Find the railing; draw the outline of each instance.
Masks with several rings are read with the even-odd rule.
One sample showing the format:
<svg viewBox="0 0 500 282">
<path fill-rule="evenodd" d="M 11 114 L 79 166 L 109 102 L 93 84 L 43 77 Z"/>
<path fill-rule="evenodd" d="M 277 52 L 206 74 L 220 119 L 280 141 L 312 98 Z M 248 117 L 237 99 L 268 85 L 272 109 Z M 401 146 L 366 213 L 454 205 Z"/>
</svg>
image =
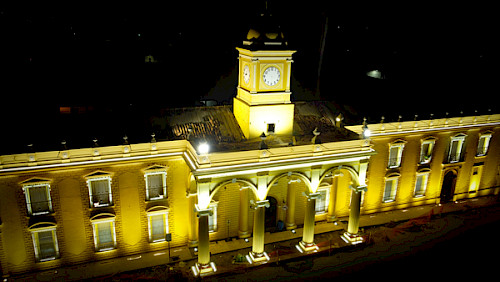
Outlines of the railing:
<svg viewBox="0 0 500 282">
<path fill-rule="evenodd" d="M 167 198 L 166 193 L 163 192 L 166 191 L 166 186 L 161 185 L 163 186 L 159 186 L 151 187 L 147 188 L 148 194 L 148 199 L 151 200 L 163 199 Z"/>
<path fill-rule="evenodd" d="M 93 207 L 102 207 L 111 205 L 111 193 L 93 193 L 91 197 L 91 199 Z"/>
<path fill-rule="evenodd" d="M 51 212 L 50 208 L 51 206 L 51 201 L 49 200 L 45 201 L 40 201 L 29 203 L 27 204 L 30 206 L 32 215 L 37 215 L 46 214 Z"/>
<path fill-rule="evenodd" d="M 395 168 L 400 167 L 401 163 L 401 162 L 400 158 L 396 157 L 394 158 L 389 158 L 388 164 L 388 168 Z"/>
<path fill-rule="evenodd" d="M 486 155 L 488 150 L 488 146 L 481 146 L 477 148 L 477 151 L 476 156 L 484 156 Z"/>
</svg>

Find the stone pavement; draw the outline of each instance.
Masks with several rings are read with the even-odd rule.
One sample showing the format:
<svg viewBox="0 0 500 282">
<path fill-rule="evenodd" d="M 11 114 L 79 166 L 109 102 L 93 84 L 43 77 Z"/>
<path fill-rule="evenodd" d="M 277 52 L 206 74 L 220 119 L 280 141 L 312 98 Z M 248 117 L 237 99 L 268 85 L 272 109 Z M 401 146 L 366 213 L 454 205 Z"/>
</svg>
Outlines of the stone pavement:
<svg viewBox="0 0 500 282">
<path fill-rule="evenodd" d="M 139 269 L 156 267 L 163 268 L 162 272 L 172 271 L 172 278 L 195 279 L 190 267 L 197 261 L 192 249 L 185 247 L 170 248 L 172 257 L 178 256 L 178 260 L 169 262 L 169 268 L 165 269 L 165 265 L 169 260 L 167 249 L 153 252 L 70 266 L 12 277 L 15 280 L 61 281 L 90 279 L 96 277 L 100 277 L 106 280 L 111 277 L 118 278 L 122 275 L 126 278 L 128 272 Z M 301 253 L 295 247 L 302 237 L 302 228 L 297 228 L 295 233 L 287 231 L 265 234 L 265 250 L 271 259 L 268 263 L 277 263 L 281 261 L 295 259 L 316 253 L 329 252 L 336 249 L 350 247 L 340 239 L 340 234 L 346 228 L 348 217 L 338 219 L 337 224 L 322 222 L 315 223 L 315 241 L 318 245 L 319 250 L 307 253 Z M 368 227 L 422 217 L 428 217 L 442 213 L 454 212 L 476 207 L 489 206 L 497 203 L 497 196 L 492 196 L 451 202 L 443 205 L 431 205 L 415 207 L 399 210 L 366 215 L 362 215 L 360 221 L 360 227 Z M 217 272 L 209 275 L 218 276 L 228 272 L 234 273 L 248 271 L 254 267 L 261 267 L 267 263 L 248 264 L 248 262 L 236 263 L 232 260 L 239 254 L 245 256 L 251 249 L 253 239 L 249 238 L 249 243 L 241 239 L 234 239 L 228 242 L 224 241 L 211 242 L 210 247 L 212 261 L 216 264 Z"/>
</svg>

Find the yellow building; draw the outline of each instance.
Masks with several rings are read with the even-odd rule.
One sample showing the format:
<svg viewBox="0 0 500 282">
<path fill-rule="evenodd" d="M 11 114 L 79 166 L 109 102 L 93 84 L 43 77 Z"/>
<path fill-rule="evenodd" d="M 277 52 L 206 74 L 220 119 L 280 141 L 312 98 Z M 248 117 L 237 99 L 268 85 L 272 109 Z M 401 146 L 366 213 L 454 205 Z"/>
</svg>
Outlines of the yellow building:
<svg viewBox="0 0 500 282">
<path fill-rule="evenodd" d="M 170 110 L 168 121 L 176 140 L 135 144 L 26 153 L 0 156 L 0 264 L 3 275 L 14 274 L 167 249 L 167 234 L 171 234 L 171 246 L 197 247 L 198 262 L 196 266 L 199 272 L 214 271 L 210 258 L 210 242 L 232 237 L 247 238 L 252 242 L 252 251 L 247 255 L 253 262 L 268 259 L 264 249 L 265 232 L 302 229 L 302 239 L 299 245 L 303 252 L 313 250 L 316 221 L 333 225 L 337 218 L 348 217 L 348 224 L 342 236 L 347 242 L 356 243 L 362 240 L 358 230 L 360 215 L 407 208 L 412 206 L 437 204 L 467 198 L 498 194 L 500 157 L 500 115 L 496 114 L 403 122 L 344 126 L 324 102 L 290 102 L 290 75 L 293 50 L 287 50 L 286 42 L 281 33 L 250 30 L 243 46 L 239 49 L 239 82 L 233 106 L 204 107 Z"/>
</svg>

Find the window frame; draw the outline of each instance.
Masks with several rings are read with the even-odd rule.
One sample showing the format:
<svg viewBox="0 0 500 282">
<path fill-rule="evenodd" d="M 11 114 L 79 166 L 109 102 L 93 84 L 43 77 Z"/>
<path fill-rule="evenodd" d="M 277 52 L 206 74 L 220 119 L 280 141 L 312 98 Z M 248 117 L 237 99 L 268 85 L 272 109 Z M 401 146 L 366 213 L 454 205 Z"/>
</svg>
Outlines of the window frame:
<svg viewBox="0 0 500 282">
<path fill-rule="evenodd" d="M 111 206 L 113 205 L 112 188 L 111 190 L 112 183 L 112 179 L 111 175 L 101 175 L 103 176 L 93 177 L 87 177 L 86 180 L 89 191 L 89 197 L 90 207 L 95 208 Z M 102 204 L 97 203 L 93 201 L 92 184 L 92 182 L 96 181 L 100 181 L 103 180 L 107 180 L 108 182 L 108 203 Z"/>
<path fill-rule="evenodd" d="M 462 133 L 451 137 L 449 145 L 448 155 L 447 157 L 448 163 L 454 163 L 461 162 L 462 157 L 462 153 L 465 142 L 466 136 L 468 136 Z M 454 155 L 454 157 L 452 160 L 452 154 L 453 142 L 459 142 L 457 146 L 457 150 Z"/>
<path fill-rule="evenodd" d="M 492 132 L 486 132 L 481 134 L 480 135 L 478 141 L 477 149 L 476 152 L 476 156 L 479 157 L 486 156 L 488 153 L 489 147 L 491 140 L 492 136 Z M 481 141 L 481 139 L 486 139 L 482 147 L 480 147 Z M 482 152 L 481 150 L 480 152 L 480 148 L 483 148 Z"/>
<path fill-rule="evenodd" d="M 147 211 L 148 227 L 148 238 L 150 243 L 166 242 L 166 236 L 169 232 L 169 226 L 168 217 L 169 211 L 167 207 L 162 206 L 158 206 L 152 208 Z M 162 238 L 158 239 L 153 239 L 153 232 L 152 234 L 153 228 L 153 224 L 152 220 L 154 216 L 163 216 L 163 226 L 164 232 Z"/>
<path fill-rule="evenodd" d="M 59 258 L 60 256 L 56 231 L 58 227 L 52 223 L 40 223 L 34 225 L 48 225 L 50 226 L 36 227 L 29 228 L 31 235 L 34 248 L 34 251 L 36 262 L 44 262 L 54 260 Z M 50 230 L 52 238 L 52 242 L 54 249 L 54 256 L 43 258 L 39 258 L 42 252 L 40 248 L 39 234 L 43 232 L 49 232 Z"/>
<path fill-rule="evenodd" d="M 427 187 L 429 182 L 430 172 L 432 172 L 428 169 L 424 169 L 426 170 L 421 170 L 416 173 L 415 177 L 415 181 L 413 195 L 414 198 L 418 198 L 425 197 Z M 417 189 L 418 177 L 424 177 L 421 182 L 421 187 L 423 187 L 424 188 L 419 190 L 421 190 L 421 192 L 417 194 Z"/>
<path fill-rule="evenodd" d="M 386 177 L 385 178 L 382 199 L 382 203 L 388 203 L 395 202 L 397 195 L 397 190 L 398 188 L 400 175 L 398 174 L 392 174 Z M 390 191 L 389 197 L 386 197 L 386 191 L 387 183 L 388 181 L 392 181 L 391 192 Z"/>
<path fill-rule="evenodd" d="M 315 209 L 315 213 L 316 215 L 320 215 L 324 214 L 328 212 L 329 201 L 330 193 L 331 186 L 319 186 L 317 190 L 318 193 L 322 191 L 325 191 L 324 204 L 324 209 L 319 211 L 317 210 L 318 204 L 318 200 L 320 199 L 316 199 L 315 203 L 316 203 Z M 321 196 L 320 198 L 322 198 Z"/>
<path fill-rule="evenodd" d="M 167 199 L 168 197 L 167 190 L 167 186 L 166 182 L 167 178 L 167 172 L 164 170 L 154 170 L 152 171 L 147 171 L 144 173 L 145 183 L 146 201 L 152 201 L 156 200 Z M 162 175 L 162 187 L 163 195 L 159 195 L 162 197 L 155 197 L 151 198 L 149 195 L 149 190 L 150 192 L 148 177 L 154 175 Z"/>
<path fill-rule="evenodd" d="M 94 216 L 91 220 L 93 232 L 94 246 L 94 250 L 97 252 L 103 252 L 110 251 L 116 249 L 117 245 L 116 240 L 116 233 L 115 216 L 111 214 L 98 214 L 100 215 Z M 108 223 L 111 230 L 110 230 L 113 242 L 113 247 L 105 246 L 100 246 L 101 242 L 99 242 L 99 224 L 105 224 L 103 223 Z"/>
<path fill-rule="evenodd" d="M 50 192 L 51 191 L 50 187 L 50 183 L 48 181 L 44 181 L 44 182 L 35 183 L 31 184 L 25 184 L 22 186 L 23 192 L 25 196 L 26 204 L 28 213 L 30 216 L 34 216 L 52 213 L 53 212 L 53 208 L 52 203 Z M 37 212 L 33 212 L 33 210 L 31 200 L 30 190 L 33 188 L 37 188 L 38 187 L 45 187 L 46 189 L 47 200 L 46 201 L 48 204 L 48 209 L 47 211 Z"/>
<path fill-rule="evenodd" d="M 209 208 L 212 212 L 212 214 L 208 216 L 208 223 L 209 233 L 217 232 L 218 228 L 217 221 L 217 211 L 219 202 L 215 201 L 213 201 L 209 204 Z M 210 223 L 211 219 L 212 221 L 212 226 Z"/>
<path fill-rule="evenodd" d="M 402 158 L 403 152 L 406 142 L 407 141 L 401 140 L 397 140 L 389 144 L 388 162 L 387 167 L 388 168 L 390 169 L 395 168 L 400 168 L 402 163 Z M 391 153 L 393 148 L 397 148 L 398 150 L 397 155 L 395 158 Z M 393 164 L 392 160 L 396 159 L 396 164 Z"/>
<path fill-rule="evenodd" d="M 423 139 L 421 142 L 420 159 L 419 163 L 422 164 L 427 164 L 431 162 L 435 145 L 435 141 L 437 140 L 433 137 L 428 137 L 430 138 Z M 429 145 L 428 146 L 427 152 L 424 152 L 424 147 L 425 145 Z"/>
</svg>

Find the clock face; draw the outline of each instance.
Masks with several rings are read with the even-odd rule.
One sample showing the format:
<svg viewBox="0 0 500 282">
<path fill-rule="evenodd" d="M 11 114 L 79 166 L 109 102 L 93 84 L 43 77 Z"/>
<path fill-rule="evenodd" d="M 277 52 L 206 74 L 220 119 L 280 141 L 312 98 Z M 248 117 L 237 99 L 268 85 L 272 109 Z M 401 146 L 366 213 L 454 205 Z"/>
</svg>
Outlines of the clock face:
<svg viewBox="0 0 500 282">
<path fill-rule="evenodd" d="M 243 71 L 243 77 L 245 84 L 248 84 L 250 80 L 250 70 L 248 65 L 245 65 Z"/>
<path fill-rule="evenodd" d="M 273 66 L 269 67 L 263 72 L 263 79 L 265 84 L 269 86 L 274 86 L 279 82 L 280 78 L 280 73 L 279 69 Z"/>
</svg>

